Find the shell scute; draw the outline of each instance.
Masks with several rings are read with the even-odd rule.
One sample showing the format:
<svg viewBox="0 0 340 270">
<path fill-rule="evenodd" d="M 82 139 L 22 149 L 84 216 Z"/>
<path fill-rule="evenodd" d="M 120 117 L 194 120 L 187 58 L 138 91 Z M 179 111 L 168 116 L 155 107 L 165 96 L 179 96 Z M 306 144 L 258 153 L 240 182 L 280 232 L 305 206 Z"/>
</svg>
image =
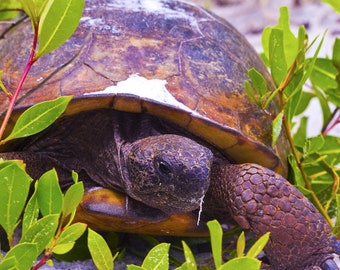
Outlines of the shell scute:
<svg viewBox="0 0 340 270">
<path fill-rule="evenodd" d="M 132 1 L 108 0 L 88 0 L 79 27 L 75 33 L 62 47 L 38 60 L 24 85 L 17 109 L 27 107 L 44 100 L 56 98 L 61 95 L 72 95 L 76 97 L 66 113 L 70 114 L 83 109 L 89 109 L 101 107 L 133 112 L 144 112 L 158 116 L 185 128 L 223 151 L 236 162 L 252 162 L 260 164 L 284 174 L 286 150 L 285 141 L 282 136 L 274 149 L 271 145 L 271 118 L 259 109 L 248 99 L 244 91 L 244 80 L 248 80 L 247 71 L 253 66 L 266 76 L 269 87 L 273 87 L 265 67 L 250 44 L 228 23 L 203 9 L 185 1 L 153 0 Z M 27 21 L 0 42 L 0 68 L 4 71 L 3 81 L 9 91 L 14 91 L 29 53 L 29 47 L 21 41 L 32 39 L 31 24 Z M 128 80 L 134 74 L 149 80 L 164 80 L 166 90 L 176 102 L 166 102 L 158 99 L 143 96 L 142 90 L 137 87 L 125 93 L 98 94 L 106 89 Z M 0 95 L 0 112 L 4 112 L 8 104 L 5 95 Z M 274 116 L 277 112 L 273 103 L 268 109 Z"/>
</svg>

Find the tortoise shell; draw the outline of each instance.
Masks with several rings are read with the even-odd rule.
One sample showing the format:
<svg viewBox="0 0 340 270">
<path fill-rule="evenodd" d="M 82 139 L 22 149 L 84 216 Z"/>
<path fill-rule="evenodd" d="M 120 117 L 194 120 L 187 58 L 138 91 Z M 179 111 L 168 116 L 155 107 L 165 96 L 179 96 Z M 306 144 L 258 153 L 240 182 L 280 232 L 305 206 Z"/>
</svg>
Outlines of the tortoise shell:
<svg viewBox="0 0 340 270">
<path fill-rule="evenodd" d="M 269 114 L 265 113 L 249 100 L 244 90 L 244 81 L 248 80 L 247 71 L 254 67 L 262 73 L 267 80 L 269 87 L 273 87 L 266 69 L 257 54 L 244 37 L 227 22 L 202 8 L 185 1 L 161 0 L 126 1 L 120 0 L 87 0 L 84 12 L 78 28 L 72 37 L 60 48 L 42 57 L 34 64 L 24 85 L 14 113 L 13 120 L 25 108 L 42 101 L 53 99 L 62 95 L 74 95 L 73 99 L 65 114 L 73 114 L 81 111 L 102 108 L 109 108 L 129 112 L 142 112 L 162 118 L 172 122 L 203 139 L 219 149 L 233 162 L 240 163 L 250 162 L 259 164 L 285 175 L 286 145 L 284 138 L 280 138 L 276 146 L 272 147 L 270 114 L 274 116 L 277 112 L 274 103 L 268 108 Z M 0 41 L 0 68 L 3 72 L 3 82 L 9 91 L 14 91 L 28 59 L 32 37 L 31 25 L 28 19 Z M 8 104 L 7 96 L 0 94 L 0 113 L 4 114 Z"/>
</svg>

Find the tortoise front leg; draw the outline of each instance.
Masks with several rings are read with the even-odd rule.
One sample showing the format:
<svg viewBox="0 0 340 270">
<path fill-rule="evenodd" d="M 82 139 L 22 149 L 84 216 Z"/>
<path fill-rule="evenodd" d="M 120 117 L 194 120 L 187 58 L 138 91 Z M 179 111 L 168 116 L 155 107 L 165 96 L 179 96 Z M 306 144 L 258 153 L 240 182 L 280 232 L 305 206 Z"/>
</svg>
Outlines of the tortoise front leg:
<svg viewBox="0 0 340 270">
<path fill-rule="evenodd" d="M 212 172 L 212 186 L 210 192 L 214 194 L 216 200 L 223 203 L 223 207 L 228 210 L 237 223 L 245 229 L 249 229 L 258 237 L 270 231 L 270 239 L 264 250 L 271 265 L 270 269 L 338 269 L 333 259 L 332 253 L 339 253 L 339 243 L 331 232 L 331 228 L 309 200 L 305 197 L 283 177 L 270 170 L 254 164 L 226 164 L 224 165 L 214 165 Z"/>
</svg>

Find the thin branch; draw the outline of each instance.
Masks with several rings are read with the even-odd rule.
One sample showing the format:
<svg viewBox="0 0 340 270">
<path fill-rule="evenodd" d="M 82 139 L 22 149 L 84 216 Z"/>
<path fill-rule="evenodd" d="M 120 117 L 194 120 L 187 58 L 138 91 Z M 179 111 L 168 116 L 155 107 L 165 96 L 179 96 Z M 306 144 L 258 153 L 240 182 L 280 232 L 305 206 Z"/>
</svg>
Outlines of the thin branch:
<svg viewBox="0 0 340 270">
<path fill-rule="evenodd" d="M 11 116 L 16 102 L 18 98 L 22 88 L 24 82 L 32 66 L 37 59 L 34 58 L 37 46 L 38 38 L 38 25 L 34 30 L 34 35 L 32 47 L 30 55 L 26 65 L 23 73 L 21 77 L 18 85 L 13 95 L 9 97 L 10 102 L 5 116 L 0 128 L 0 141 L 1 141 L 7 125 Z"/>
</svg>

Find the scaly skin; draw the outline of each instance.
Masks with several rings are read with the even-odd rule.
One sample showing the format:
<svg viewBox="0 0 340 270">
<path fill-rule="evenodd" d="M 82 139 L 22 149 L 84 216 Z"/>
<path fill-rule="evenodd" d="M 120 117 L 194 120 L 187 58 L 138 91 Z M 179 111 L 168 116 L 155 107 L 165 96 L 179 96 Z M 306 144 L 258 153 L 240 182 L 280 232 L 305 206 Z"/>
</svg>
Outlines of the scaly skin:
<svg viewBox="0 0 340 270">
<path fill-rule="evenodd" d="M 211 191 L 230 213 L 237 223 L 245 229 L 249 229 L 258 237 L 270 231 L 270 240 L 265 248 L 265 252 L 271 265 L 268 269 L 296 269 L 338 269 L 332 258 L 332 253 L 337 252 L 338 243 L 335 236 L 331 234 L 331 228 L 309 200 L 305 197 L 283 177 L 270 170 L 254 164 L 248 164 L 234 165 L 213 165 L 212 176 L 212 184 Z"/>
</svg>

